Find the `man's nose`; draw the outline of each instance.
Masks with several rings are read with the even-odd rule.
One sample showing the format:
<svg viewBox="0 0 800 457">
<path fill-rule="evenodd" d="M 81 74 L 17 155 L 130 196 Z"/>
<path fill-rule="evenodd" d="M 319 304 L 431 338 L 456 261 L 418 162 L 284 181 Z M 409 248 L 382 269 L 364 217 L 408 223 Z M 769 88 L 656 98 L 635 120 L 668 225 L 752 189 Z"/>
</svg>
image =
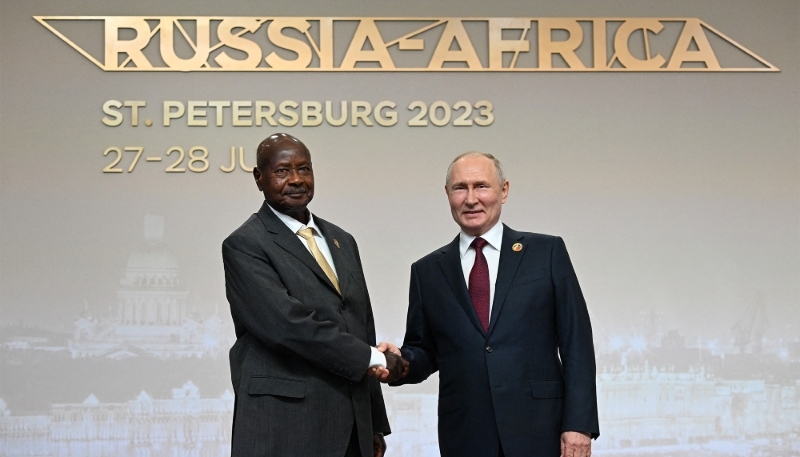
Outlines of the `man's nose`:
<svg viewBox="0 0 800 457">
<path fill-rule="evenodd" d="M 300 174 L 297 170 L 290 170 L 289 175 L 289 183 L 296 184 L 302 184 L 303 180 Z"/>
<path fill-rule="evenodd" d="M 465 201 L 466 204 L 471 206 L 477 204 L 478 200 L 477 199 L 477 195 L 474 189 L 469 188 L 467 191 Z"/>
</svg>

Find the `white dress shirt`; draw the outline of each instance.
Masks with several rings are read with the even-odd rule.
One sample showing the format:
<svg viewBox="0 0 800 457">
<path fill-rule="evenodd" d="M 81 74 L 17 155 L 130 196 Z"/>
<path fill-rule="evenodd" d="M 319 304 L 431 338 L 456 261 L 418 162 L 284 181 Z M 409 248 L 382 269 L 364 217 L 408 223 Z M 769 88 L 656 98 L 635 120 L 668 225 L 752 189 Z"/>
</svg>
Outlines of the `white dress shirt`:
<svg viewBox="0 0 800 457">
<path fill-rule="evenodd" d="M 500 255 L 503 233 L 503 225 L 499 220 L 495 225 L 481 236 L 487 243 L 483 249 L 483 253 L 487 261 L 489 274 L 490 286 L 490 299 L 489 306 L 490 318 L 494 299 L 495 285 L 498 273 Z M 469 287 L 469 276 L 474 264 L 476 255 L 475 249 L 470 246 L 476 236 L 469 235 L 461 230 L 460 235 L 459 249 L 462 269 L 467 287 Z"/>
<path fill-rule="evenodd" d="M 309 213 L 309 219 L 308 224 L 304 224 L 290 216 L 277 211 L 269 205 L 268 205 L 273 212 L 298 238 L 310 253 L 311 251 L 306 240 L 301 236 L 296 234 L 299 230 L 311 228 L 314 239 L 320 251 L 330 266 L 338 281 L 338 274 L 328 245 L 314 221 L 313 214 Z M 386 367 L 386 358 L 384 354 L 377 350 L 377 348 L 371 347 L 371 354 L 369 367 L 379 366 Z"/>
</svg>

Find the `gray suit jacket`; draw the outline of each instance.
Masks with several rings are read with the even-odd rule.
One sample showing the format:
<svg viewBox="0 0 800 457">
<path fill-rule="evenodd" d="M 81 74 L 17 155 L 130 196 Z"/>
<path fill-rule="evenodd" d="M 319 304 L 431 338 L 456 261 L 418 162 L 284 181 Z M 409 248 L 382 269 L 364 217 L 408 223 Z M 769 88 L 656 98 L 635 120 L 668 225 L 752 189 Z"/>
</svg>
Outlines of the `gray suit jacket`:
<svg viewBox="0 0 800 457">
<path fill-rule="evenodd" d="M 231 377 L 236 398 L 232 442 L 232 456 L 320 456 L 343 457 L 355 422 L 362 456 L 372 456 L 372 436 L 374 432 L 391 433 L 379 384 L 364 375 L 370 359 L 370 345 L 376 344 L 373 315 L 356 243 L 352 236 L 338 227 L 317 217 L 315 221 L 330 247 L 342 294 L 338 293 L 302 242 L 273 213 L 265 202 L 259 212 L 253 215 L 224 241 L 222 247 L 227 297 L 230 304 L 237 340 L 230 352 Z"/>
</svg>

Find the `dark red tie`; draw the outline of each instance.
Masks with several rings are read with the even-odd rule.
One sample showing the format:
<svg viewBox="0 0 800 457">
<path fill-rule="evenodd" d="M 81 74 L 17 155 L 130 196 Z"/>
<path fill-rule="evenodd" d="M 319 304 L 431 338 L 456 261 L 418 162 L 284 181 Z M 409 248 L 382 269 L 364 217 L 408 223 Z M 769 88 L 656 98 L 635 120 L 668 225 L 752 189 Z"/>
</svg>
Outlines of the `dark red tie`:
<svg viewBox="0 0 800 457">
<path fill-rule="evenodd" d="M 469 276 L 469 291 L 475 310 L 484 330 L 488 332 L 489 319 L 490 286 L 488 264 L 482 250 L 487 243 L 487 241 L 477 236 L 470 245 L 475 249 L 475 261 Z"/>
</svg>

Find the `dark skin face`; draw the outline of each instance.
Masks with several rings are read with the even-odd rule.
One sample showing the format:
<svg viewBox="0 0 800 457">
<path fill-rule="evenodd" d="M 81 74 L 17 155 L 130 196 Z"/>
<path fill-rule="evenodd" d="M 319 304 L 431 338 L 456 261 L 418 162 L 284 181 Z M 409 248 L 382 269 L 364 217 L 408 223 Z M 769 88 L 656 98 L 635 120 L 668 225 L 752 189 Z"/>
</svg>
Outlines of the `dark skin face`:
<svg viewBox="0 0 800 457">
<path fill-rule="evenodd" d="M 309 151 L 302 142 L 289 135 L 283 134 L 277 134 L 269 137 L 259 146 L 258 153 L 260 167 L 254 168 L 253 175 L 259 190 L 263 192 L 266 201 L 272 208 L 297 220 L 304 224 L 308 223 L 310 214 L 307 208 L 308 203 L 312 200 L 314 191 L 314 181 L 312 165 Z"/>
</svg>

